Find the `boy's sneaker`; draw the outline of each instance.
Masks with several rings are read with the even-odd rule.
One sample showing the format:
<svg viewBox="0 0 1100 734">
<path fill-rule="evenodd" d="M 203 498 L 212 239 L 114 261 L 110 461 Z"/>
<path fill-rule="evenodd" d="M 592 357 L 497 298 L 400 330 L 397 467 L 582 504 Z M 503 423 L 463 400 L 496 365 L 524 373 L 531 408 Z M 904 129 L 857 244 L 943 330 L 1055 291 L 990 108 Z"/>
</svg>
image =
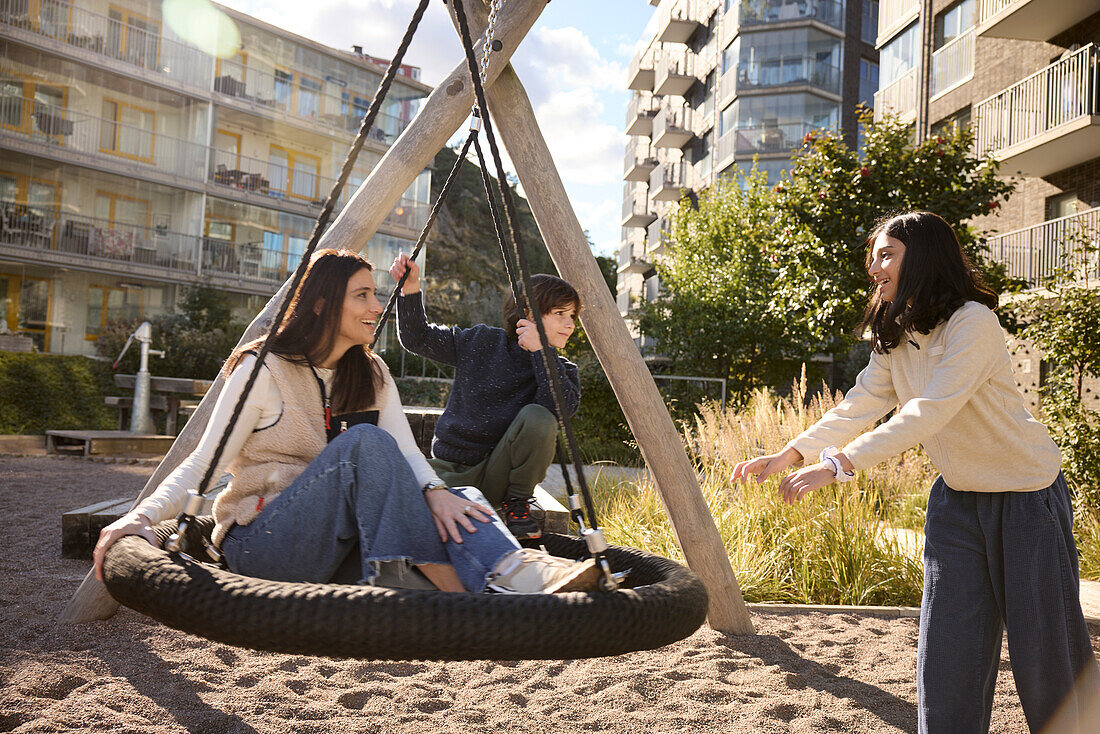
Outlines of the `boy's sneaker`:
<svg viewBox="0 0 1100 734">
<path fill-rule="evenodd" d="M 592 559 L 577 561 L 556 557 L 539 550 L 523 548 L 508 555 L 499 563 L 487 585 L 487 589 L 501 593 L 520 594 L 555 593 L 573 591 L 598 591 L 601 572 Z"/>
<path fill-rule="evenodd" d="M 506 526 L 513 536 L 519 540 L 534 539 L 540 538 L 542 534 L 540 526 L 532 516 L 531 505 L 534 501 L 532 497 L 522 497 L 506 496 L 502 502 L 501 513 Z"/>
</svg>

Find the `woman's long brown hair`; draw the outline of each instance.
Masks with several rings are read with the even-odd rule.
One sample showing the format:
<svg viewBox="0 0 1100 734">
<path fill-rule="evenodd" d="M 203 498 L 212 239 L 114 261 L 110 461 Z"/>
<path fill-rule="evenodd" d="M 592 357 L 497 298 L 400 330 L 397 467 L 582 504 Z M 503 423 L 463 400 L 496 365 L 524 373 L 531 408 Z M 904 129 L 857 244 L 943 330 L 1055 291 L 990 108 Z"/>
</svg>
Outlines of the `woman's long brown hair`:
<svg viewBox="0 0 1100 734">
<path fill-rule="evenodd" d="M 271 339 L 271 352 L 296 364 L 315 365 L 324 361 L 332 349 L 338 333 L 347 286 L 352 276 L 363 269 L 373 271 L 373 265 L 361 255 L 344 250 L 322 249 L 313 255 L 306 274 L 293 297 L 286 319 L 276 334 L 260 338 L 238 348 L 227 362 L 223 372 L 227 374 L 235 368 L 244 354 L 258 349 L 266 339 Z M 337 414 L 365 410 L 373 406 L 383 378 L 377 359 L 369 346 L 349 348 L 336 364 L 331 400 L 332 411 Z"/>
<path fill-rule="evenodd" d="M 882 234 L 896 239 L 906 245 L 893 302 L 883 300 L 877 292 L 873 295 L 860 326 L 860 332 L 869 328 L 872 336 L 872 345 L 877 352 L 885 353 L 894 348 L 911 332 L 929 333 L 934 327 L 948 318 L 968 301 L 976 301 L 992 309 L 998 305 L 998 296 L 984 284 L 981 273 L 964 253 L 952 228 L 944 219 L 931 212 L 914 211 L 891 217 L 878 225 L 867 239 L 867 269 L 871 265 L 873 244 Z"/>
</svg>

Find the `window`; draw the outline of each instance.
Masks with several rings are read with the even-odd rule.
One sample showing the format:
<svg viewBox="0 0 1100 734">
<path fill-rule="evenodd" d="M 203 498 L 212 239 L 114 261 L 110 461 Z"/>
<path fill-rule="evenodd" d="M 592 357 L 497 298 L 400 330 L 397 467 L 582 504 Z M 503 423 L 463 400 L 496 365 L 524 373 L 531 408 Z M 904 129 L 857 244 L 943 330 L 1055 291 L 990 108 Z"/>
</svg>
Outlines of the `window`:
<svg viewBox="0 0 1100 734">
<path fill-rule="evenodd" d="M 876 42 L 877 35 L 879 8 L 879 4 L 878 0 L 862 0 L 861 33 L 861 40 L 872 45 Z"/>
<path fill-rule="evenodd" d="M 106 53 L 138 66 L 150 69 L 157 69 L 160 28 L 159 23 L 144 16 L 112 6 L 108 14 L 107 43 Z"/>
<path fill-rule="evenodd" d="M 214 136 L 214 159 L 215 168 L 220 165 L 224 165 L 228 169 L 239 169 L 240 165 L 241 134 L 221 129 L 217 129 Z"/>
<path fill-rule="evenodd" d="M 860 65 L 859 88 L 859 99 L 860 103 L 869 108 L 873 108 L 874 104 L 874 94 L 878 91 L 879 85 L 879 65 L 875 62 L 865 58 L 860 58 Z"/>
<path fill-rule="evenodd" d="M 136 319 L 141 317 L 143 310 L 143 290 L 110 286 L 91 286 L 88 291 L 87 314 L 85 329 L 85 340 L 95 341 L 109 322 L 124 319 Z"/>
<path fill-rule="evenodd" d="M 321 94 L 323 85 L 321 81 L 304 76 L 300 76 L 297 106 L 297 114 L 304 117 L 315 117 L 321 112 Z"/>
<path fill-rule="evenodd" d="M 72 133 L 72 122 L 67 120 L 67 88 L 42 83 L 14 75 L 0 75 L 0 123 L 2 127 L 37 137 L 46 137 L 53 143 L 63 144 L 66 137 Z"/>
<path fill-rule="evenodd" d="M 95 209 L 97 218 L 113 225 L 136 227 L 147 229 L 149 225 L 149 202 L 145 200 L 123 196 L 112 192 L 97 191 Z"/>
<path fill-rule="evenodd" d="M 319 181 L 320 161 L 318 157 L 293 151 L 272 145 L 270 149 L 269 158 L 270 186 L 271 190 L 289 196 L 313 201 L 319 198 L 318 187 Z"/>
<path fill-rule="evenodd" d="M 106 153 L 153 164 L 155 125 L 156 116 L 154 111 L 106 98 L 102 102 L 102 117 L 100 133 L 100 151 Z"/>
<path fill-rule="evenodd" d="M 289 72 L 279 69 L 275 69 L 274 76 L 274 93 L 276 106 L 285 111 L 290 111 L 293 92 L 293 75 Z"/>
<path fill-rule="evenodd" d="M 880 58 L 881 72 L 880 76 L 881 86 L 885 87 L 897 80 L 916 67 L 919 61 L 920 21 L 912 24 L 904 31 L 892 40 L 881 49 Z"/>
<path fill-rule="evenodd" d="M 0 273 L 0 302 L 4 307 L 4 319 L 7 329 L 11 332 L 31 337 L 40 351 L 49 351 L 49 324 L 52 289 L 51 283 L 48 279 Z"/>
<path fill-rule="evenodd" d="M 1079 198 L 1074 190 L 1053 196 L 1047 198 L 1046 217 L 1048 221 L 1076 214 L 1086 208 Z"/>
<path fill-rule="evenodd" d="M 0 172 L 0 206 L 6 219 L 10 222 L 17 218 L 20 228 L 25 232 L 39 233 L 46 236 L 51 234 L 52 223 L 56 220 L 59 207 L 59 183 L 14 173 Z"/>
<path fill-rule="evenodd" d="M 840 70 L 841 42 L 834 37 L 816 29 L 804 27 L 748 34 L 742 37 L 739 50 L 737 85 L 739 90 L 781 85 L 808 84 L 836 93 L 840 93 Z"/>
<path fill-rule="evenodd" d="M 932 136 L 948 135 L 953 133 L 956 128 L 963 128 L 968 127 L 971 123 L 971 108 L 969 105 L 943 118 L 935 123 L 931 127 Z"/>
<path fill-rule="evenodd" d="M 975 24 L 975 0 L 963 0 L 936 16 L 934 30 L 934 48 L 938 49 L 965 33 Z"/>
</svg>

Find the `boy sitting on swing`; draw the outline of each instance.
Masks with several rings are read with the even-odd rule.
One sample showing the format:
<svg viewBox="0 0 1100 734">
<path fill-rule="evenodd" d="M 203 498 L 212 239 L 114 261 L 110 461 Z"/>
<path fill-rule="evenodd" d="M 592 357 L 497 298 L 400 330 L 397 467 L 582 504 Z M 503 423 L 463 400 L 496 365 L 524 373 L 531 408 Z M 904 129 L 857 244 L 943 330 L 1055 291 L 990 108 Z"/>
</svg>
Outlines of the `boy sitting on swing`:
<svg viewBox="0 0 1100 734">
<path fill-rule="evenodd" d="M 541 530 L 529 512 L 535 485 L 542 480 L 554 458 L 558 426 L 550 384 L 542 356 L 537 326 L 509 294 L 503 303 L 504 329 L 479 324 L 467 329 L 428 324 L 419 282 L 419 265 L 400 252 L 389 272 L 396 282 L 408 271 L 408 275 L 397 302 L 398 339 L 407 351 L 455 367 L 454 382 L 447 406 L 434 431 L 430 464 L 447 486 L 475 486 L 500 511 L 509 530 L 520 540 L 541 537 Z M 573 285 L 553 275 L 533 275 L 533 301 L 539 308 L 549 344 L 556 350 L 564 347 L 575 328 L 575 320 L 582 303 Z M 581 397 L 577 366 L 558 355 L 555 362 L 570 417 L 576 412 Z"/>
</svg>

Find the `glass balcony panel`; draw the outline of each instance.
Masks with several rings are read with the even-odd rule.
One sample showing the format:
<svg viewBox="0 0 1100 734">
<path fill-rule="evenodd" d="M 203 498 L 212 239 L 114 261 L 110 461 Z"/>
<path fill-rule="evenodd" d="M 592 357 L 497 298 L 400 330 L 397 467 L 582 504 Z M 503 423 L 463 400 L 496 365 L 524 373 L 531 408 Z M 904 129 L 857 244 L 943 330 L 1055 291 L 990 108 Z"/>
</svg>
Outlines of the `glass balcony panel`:
<svg viewBox="0 0 1100 734">
<path fill-rule="evenodd" d="M 805 135 L 814 129 L 813 125 L 803 122 L 778 124 L 739 128 L 734 131 L 734 155 L 750 157 L 755 154 L 787 153 L 802 146 Z"/>
<path fill-rule="evenodd" d="M 840 94 L 840 68 L 810 57 L 792 57 L 791 56 L 745 63 L 739 66 L 736 84 L 739 91 L 785 86 L 808 85 L 836 94 Z"/>
<path fill-rule="evenodd" d="M 108 15 L 102 15 L 61 0 L 0 0 L 0 22 L 141 69 L 150 71 L 165 78 L 199 88 L 208 88 L 214 59 L 197 48 L 168 36 L 156 21 L 144 20 L 113 8 Z"/>
<path fill-rule="evenodd" d="M 843 29 L 843 4 L 837 0 L 742 0 L 739 7 L 740 25 L 748 27 L 769 24 L 811 19 L 818 21 L 839 29 Z"/>
</svg>

